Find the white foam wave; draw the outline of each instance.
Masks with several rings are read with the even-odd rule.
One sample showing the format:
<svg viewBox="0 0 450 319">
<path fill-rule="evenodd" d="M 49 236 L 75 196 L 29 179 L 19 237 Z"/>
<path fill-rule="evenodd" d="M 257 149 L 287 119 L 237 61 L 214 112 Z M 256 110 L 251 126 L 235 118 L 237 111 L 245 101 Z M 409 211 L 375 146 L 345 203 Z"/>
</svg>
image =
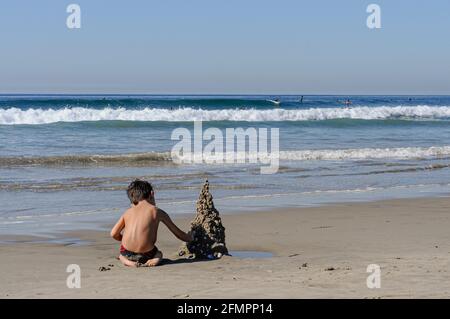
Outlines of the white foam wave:
<svg viewBox="0 0 450 319">
<path fill-rule="evenodd" d="M 387 148 L 373 148 L 351 149 L 323 150 L 286 151 L 280 151 L 280 160 L 353 160 L 376 159 L 386 159 L 390 158 L 395 159 L 414 159 L 435 158 L 450 157 L 450 146 L 435 146 L 426 148 L 422 147 Z"/>
<path fill-rule="evenodd" d="M 140 165 L 144 166 L 147 164 L 157 165 L 158 162 L 166 163 L 172 161 L 179 164 L 236 164 L 255 163 L 259 162 L 268 163 L 276 159 L 287 161 L 321 161 L 359 160 L 382 159 L 442 159 L 450 158 L 450 146 L 433 146 L 431 147 L 376 148 L 342 149 L 293 150 L 275 153 L 255 152 L 235 152 L 231 154 L 226 152 L 213 154 L 205 153 L 199 153 L 171 154 L 167 152 L 157 153 L 124 154 L 110 155 L 96 155 L 36 157 L 0 157 L 0 167 L 5 166 L 30 166 L 41 165 L 45 166 L 62 165 L 78 165 L 82 164 L 89 165 Z"/>
<path fill-rule="evenodd" d="M 258 160 L 262 162 L 268 162 L 278 157 L 279 160 L 292 161 L 314 161 L 321 160 L 328 161 L 351 160 L 389 159 L 423 159 L 446 158 L 450 157 L 450 146 L 434 146 L 432 147 L 415 147 L 393 148 L 371 148 L 349 149 L 345 149 L 305 150 L 279 151 L 279 153 L 257 153 L 240 152 L 234 153 L 232 158 L 239 163 L 251 162 L 256 163 Z M 220 153 L 211 155 L 207 154 L 190 154 L 188 153 L 183 156 L 177 157 L 177 161 L 186 163 L 186 158 L 193 159 L 197 159 L 197 162 L 203 162 L 213 164 L 215 159 L 217 164 L 226 164 L 229 157 L 226 153 Z M 221 161 L 216 159 L 224 159 Z"/>
<path fill-rule="evenodd" d="M 231 109 L 211 110 L 187 108 L 172 109 L 147 108 L 132 110 L 124 108 L 110 108 L 96 109 L 79 107 L 59 109 L 28 109 L 24 110 L 17 108 L 0 109 L 0 125 L 29 124 L 46 124 L 60 122 L 103 121 L 121 120 L 126 121 L 162 121 L 173 122 L 202 120 L 207 121 L 302 121 L 344 119 L 361 119 L 365 120 L 386 119 L 439 119 L 450 118 L 450 106 L 434 106 L 420 105 L 418 106 L 397 106 L 393 107 L 387 106 L 373 107 L 333 108 L 289 109 L 271 109 L 267 110 L 249 109 Z"/>
</svg>

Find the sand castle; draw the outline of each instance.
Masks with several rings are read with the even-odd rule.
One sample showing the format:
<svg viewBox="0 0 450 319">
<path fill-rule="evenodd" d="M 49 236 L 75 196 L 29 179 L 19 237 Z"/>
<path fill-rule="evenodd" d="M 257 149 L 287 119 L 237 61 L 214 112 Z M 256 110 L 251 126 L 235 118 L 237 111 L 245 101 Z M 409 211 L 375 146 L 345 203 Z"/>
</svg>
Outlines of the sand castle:
<svg viewBox="0 0 450 319">
<path fill-rule="evenodd" d="M 225 228 L 222 223 L 219 213 L 214 206 L 213 198 L 209 191 L 209 183 L 207 179 L 200 193 L 197 203 L 197 215 L 191 223 L 191 230 L 194 236 L 194 240 L 190 243 L 183 245 L 179 252 L 179 256 L 185 256 L 189 258 L 206 259 L 215 259 L 220 258 L 224 255 L 229 254 L 225 242 Z"/>
</svg>

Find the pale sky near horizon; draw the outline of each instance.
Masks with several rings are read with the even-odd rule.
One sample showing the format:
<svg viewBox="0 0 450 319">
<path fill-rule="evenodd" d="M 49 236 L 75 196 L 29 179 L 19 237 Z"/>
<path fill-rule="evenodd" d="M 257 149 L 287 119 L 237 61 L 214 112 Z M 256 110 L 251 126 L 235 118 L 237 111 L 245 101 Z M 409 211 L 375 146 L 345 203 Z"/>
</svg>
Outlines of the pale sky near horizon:
<svg viewBox="0 0 450 319">
<path fill-rule="evenodd" d="M 417 0 L 349 0 L 345 1 L 322 0 L 311 1 L 293 0 L 164 0 L 135 0 L 131 2 L 108 0 L 42 0 L 38 1 L 11 0 L 0 3 L 0 93 L 67 93 L 238 94 L 450 94 L 450 0 L 423 1 Z M 366 27 L 367 7 L 371 2 L 381 5 L 382 29 L 372 31 Z M 82 27 L 78 30 L 69 30 L 66 26 L 66 6 L 72 3 L 80 4 Z"/>
</svg>

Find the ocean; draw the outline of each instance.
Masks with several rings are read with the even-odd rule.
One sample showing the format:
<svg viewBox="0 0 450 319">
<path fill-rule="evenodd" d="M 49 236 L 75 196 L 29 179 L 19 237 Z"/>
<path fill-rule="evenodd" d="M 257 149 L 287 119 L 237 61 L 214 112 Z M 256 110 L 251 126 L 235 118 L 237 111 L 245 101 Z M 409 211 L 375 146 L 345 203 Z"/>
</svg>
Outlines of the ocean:
<svg viewBox="0 0 450 319">
<path fill-rule="evenodd" d="M 125 189 L 134 178 L 147 178 L 154 186 L 158 205 L 170 214 L 194 213 L 199 190 L 205 179 L 210 181 L 217 208 L 221 213 L 254 212 L 275 208 L 322 205 L 329 203 L 448 195 L 450 188 L 450 96 L 303 96 L 249 96 L 101 95 L 1 95 L 0 101 L 0 235 L 16 234 L 50 236 L 73 229 L 99 229 L 115 220 L 129 205 Z M 279 128 L 280 168 L 276 174 L 262 175 L 258 163 L 227 164 L 180 164 L 174 162 L 170 152 L 177 141 L 171 139 L 172 132 L 179 127 L 193 131 L 193 122 L 202 120 L 204 130 L 215 127 L 224 132 L 228 128 Z M 269 100 L 280 99 L 279 107 Z M 351 105 L 344 105 L 347 99 L 351 100 Z"/>
</svg>

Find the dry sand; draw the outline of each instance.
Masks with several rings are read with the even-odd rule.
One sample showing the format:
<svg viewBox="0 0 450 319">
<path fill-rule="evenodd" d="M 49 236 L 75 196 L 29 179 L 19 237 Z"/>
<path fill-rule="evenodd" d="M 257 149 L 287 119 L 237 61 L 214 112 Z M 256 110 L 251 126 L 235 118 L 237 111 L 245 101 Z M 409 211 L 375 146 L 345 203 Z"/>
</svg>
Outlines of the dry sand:
<svg viewBox="0 0 450 319">
<path fill-rule="evenodd" d="M 450 263 L 450 197 L 449 198 L 395 200 L 369 203 L 346 204 L 312 208 L 294 208 L 275 211 L 221 216 L 226 227 L 227 243 L 230 250 L 252 250 L 273 252 L 274 257 L 263 259 L 239 259 L 235 257 L 226 257 L 220 260 L 191 262 L 177 259 L 176 253 L 181 244 L 164 227 L 160 227 L 158 246 L 169 260 L 161 267 L 132 269 L 123 267 L 115 258 L 118 251 L 118 243 L 109 238 L 107 232 L 82 232 L 75 234 L 80 238 L 90 241 L 89 245 L 79 246 L 29 243 L 30 238 L 14 238 L 24 242 L 0 246 L 0 298 L 7 298 L 259 298 L 419 298 L 450 297 L 450 273 L 448 267 Z M 66 285 L 66 267 L 70 264 L 78 264 L 81 268 L 81 289 L 68 289 Z M 368 289 L 366 285 L 366 269 L 369 264 L 381 265 L 381 289 Z M 189 219 L 176 219 L 184 229 L 188 228 Z M 102 265 L 111 269 L 102 272 L 97 269 Z"/>
</svg>

